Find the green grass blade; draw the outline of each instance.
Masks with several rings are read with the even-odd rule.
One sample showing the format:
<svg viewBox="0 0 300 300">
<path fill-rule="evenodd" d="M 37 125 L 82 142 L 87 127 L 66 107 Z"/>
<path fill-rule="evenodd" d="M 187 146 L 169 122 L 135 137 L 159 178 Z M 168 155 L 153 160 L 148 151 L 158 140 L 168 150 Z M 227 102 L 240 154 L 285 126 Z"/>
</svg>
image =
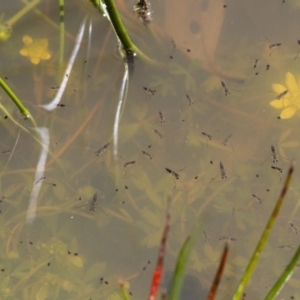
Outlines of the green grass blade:
<svg viewBox="0 0 300 300">
<path fill-rule="evenodd" d="M 37 127 L 37 126 L 34 119 L 33 118 L 30 113 L 16 95 L 11 89 L 0 76 L 0 85 L 4 90 L 7 94 L 12 100 L 18 108 L 23 116 L 31 121 L 33 125 L 33 127 Z"/>
<path fill-rule="evenodd" d="M 266 297 L 265 300 L 271 300 L 275 298 L 279 293 L 282 288 L 292 275 L 295 268 L 299 260 L 300 256 L 300 245 L 299 245 L 297 250 L 290 262 L 282 274 L 278 279 Z"/>
<path fill-rule="evenodd" d="M 287 176 L 284 183 L 281 193 L 278 199 L 270 217 L 263 233 L 249 262 L 245 271 L 241 279 L 233 297 L 233 300 L 239 300 L 241 297 L 250 278 L 256 266 L 257 262 L 264 247 L 270 234 L 272 228 L 281 208 L 284 199 L 291 180 L 292 174 L 294 170 L 294 163 L 292 163 Z"/>
<path fill-rule="evenodd" d="M 189 236 L 187 238 L 181 248 L 178 256 L 174 274 L 172 279 L 170 291 L 170 296 L 169 294 L 168 300 L 178 300 L 179 298 L 184 278 L 185 269 L 188 263 L 191 253 L 192 250 L 197 239 L 199 235 L 200 228 L 203 225 L 199 225 L 194 229 L 193 233 Z"/>
<path fill-rule="evenodd" d="M 119 281 L 119 285 L 121 289 L 122 297 L 123 295 L 123 300 L 130 300 L 130 296 L 129 295 L 126 287 L 124 282 L 123 281 Z"/>
</svg>

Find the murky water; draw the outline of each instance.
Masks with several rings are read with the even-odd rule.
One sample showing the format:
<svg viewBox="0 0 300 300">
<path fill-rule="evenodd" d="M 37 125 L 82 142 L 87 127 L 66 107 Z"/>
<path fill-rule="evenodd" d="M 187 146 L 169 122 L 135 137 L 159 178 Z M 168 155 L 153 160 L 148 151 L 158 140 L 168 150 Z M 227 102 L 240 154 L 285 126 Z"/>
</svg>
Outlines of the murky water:
<svg viewBox="0 0 300 300">
<path fill-rule="evenodd" d="M 166 1 L 152 3 L 153 20 L 150 26 L 142 25 L 131 11 L 132 2 L 117 1 L 126 28 L 139 48 L 154 61 L 154 65 L 136 58 L 134 71 L 130 76 L 126 100 L 121 110 L 117 141 L 113 135 L 124 71 L 124 65 L 117 49 L 116 39 L 108 21 L 86 1 L 74 1 L 65 3 L 65 24 L 64 47 L 60 36 L 58 3 L 51 1 L 39 1 L 30 9 L 25 1 L 2 1 L 3 23 L 8 22 L 12 27 L 11 36 L 1 43 L 0 74 L 32 114 L 40 131 L 33 130 L 31 123 L 23 118 L 5 92 L 1 89 L 1 189 L 0 218 L 1 228 L 0 295 L 4 299 L 122 299 L 118 284 L 119 279 L 129 282 L 132 299 L 146 299 L 165 221 L 165 212 L 168 194 L 172 197 L 171 226 L 166 255 L 164 284 L 166 288 L 180 248 L 188 235 L 198 223 L 202 223 L 202 231 L 191 258 L 182 299 L 202 299 L 207 292 L 214 276 L 225 240 L 230 241 L 230 256 L 217 299 L 230 299 L 261 234 L 279 193 L 290 161 L 299 159 L 300 60 L 299 55 L 299 4 L 295 1 L 255 1 L 240 3 L 233 1 Z M 246 299 L 262 299 L 284 269 L 298 244 L 300 223 L 298 208 L 299 174 L 297 169 L 288 196 L 248 289 Z M 297 270 L 281 293 L 281 299 L 299 298 L 299 275 Z M 47 105 L 61 94 L 51 110 Z M 11 18 L 21 12 L 19 20 Z"/>
</svg>

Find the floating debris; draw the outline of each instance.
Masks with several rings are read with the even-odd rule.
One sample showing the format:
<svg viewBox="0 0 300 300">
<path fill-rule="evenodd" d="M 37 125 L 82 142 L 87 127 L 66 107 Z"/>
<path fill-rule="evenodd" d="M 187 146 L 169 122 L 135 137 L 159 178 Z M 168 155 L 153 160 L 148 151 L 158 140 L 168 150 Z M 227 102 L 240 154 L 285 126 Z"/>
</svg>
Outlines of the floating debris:
<svg viewBox="0 0 300 300">
<path fill-rule="evenodd" d="M 135 5 L 133 10 L 135 14 L 139 17 L 140 21 L 145 25 L 149 24 L 152 20 L 150 7 L 151 7 L 150 3 L 145 0 L 139 0 L 137 4 Z"/>
</svg>

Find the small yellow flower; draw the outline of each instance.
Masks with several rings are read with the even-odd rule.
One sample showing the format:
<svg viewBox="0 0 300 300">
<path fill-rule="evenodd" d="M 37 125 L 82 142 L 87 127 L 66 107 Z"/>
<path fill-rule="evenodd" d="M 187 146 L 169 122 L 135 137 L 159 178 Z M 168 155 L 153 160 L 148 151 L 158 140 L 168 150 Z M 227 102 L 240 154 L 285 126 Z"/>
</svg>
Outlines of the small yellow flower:
<svg viewBox="0 0 300 300">
<path fill-rule="evenodd" d="M 26 35 L 24 36 L 23 37 L 23 41 L 25 45 L 25 48 L 21 49 L 20 52 L 21 55 L 29 58 L 32 63 L 36 65 L 39 64 L 40 60 L 47 60 L 51 58 L 51 54 L 48 49 L 48 41 L 47 39 L 43 39 L 33 40 L 30 36 Z"/>
<path fill-rule="evenodd" d="M 295 114 L 297 110 L 300 110 L 300 76 L 297 84 L 295 77 L 292 73 L 288 72 L 286 74 L 286 87 L 280 84 L 273 84 L 272 87 L 274 91 L 278 94 L 275 100 L 271 101 L 270 104 L 273 107 L 277 109 L 283 109 L 280 115 L 280 119 L 289 119 Z"/>
</svg>

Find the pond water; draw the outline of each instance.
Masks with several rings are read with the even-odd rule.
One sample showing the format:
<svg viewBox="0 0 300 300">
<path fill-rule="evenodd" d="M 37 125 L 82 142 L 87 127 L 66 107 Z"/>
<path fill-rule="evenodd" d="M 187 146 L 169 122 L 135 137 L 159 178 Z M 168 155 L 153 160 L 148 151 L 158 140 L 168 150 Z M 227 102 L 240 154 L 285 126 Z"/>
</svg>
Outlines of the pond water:
<svg viewBox="0 0 300 300">
<path fill-rule="evenodd" d="M 151 7 L 153 21 L 148 25 L 143 25 L 132 11 L 133 1 L 117 0 L 117 6 L 130 36 L 139 48 L 151 61 L 135 58 L 134 71 L 130 70 L 128 88 L 124 88 L 124 65 L 117 48 L 117 40 L 109 22 L 87 1 L 67 1 L 60 11 L 58 1 L 15 1 L 1 0 L 2 16 L 0 75 L 32 114 L 38 129 L 22 116 L 7 94 L 1 89 L 1 132 L 0 239 L 0 291 L 1 299 L 122 299 L 118 282 L 122 280 L 128 283 L 132 299 L 147 299 L 165 220 L 167 197 L 171 197 L 171 227 L 167 244 L 163 285 L 167 289 L 181 245 L 197 225 L 201 223 L 201 230 L 190 259 L 182 299 L 204 299 L 214 277 L 225 241 L 230 244 L 229 257 L 217 299 L 230 299 L 258 241 L 279 194 L 289 165 L 299 159 L 300 75 L 299 1 L 226 1 L 220 0 L 154 1 Z M 287 265 L 299 243 L 299 172 L 297 168 L 286 200 L 252 279 L 246 291 L 246 299 L 262 299 Z M 280 299 L 300 299 L 298 270 L 280 293 Z M 123 90 L 125 99 L 116 124 L 120 96 Z M 61 30 L 59 11 L 64 12 L 64 35 Z"/>
</svg>

